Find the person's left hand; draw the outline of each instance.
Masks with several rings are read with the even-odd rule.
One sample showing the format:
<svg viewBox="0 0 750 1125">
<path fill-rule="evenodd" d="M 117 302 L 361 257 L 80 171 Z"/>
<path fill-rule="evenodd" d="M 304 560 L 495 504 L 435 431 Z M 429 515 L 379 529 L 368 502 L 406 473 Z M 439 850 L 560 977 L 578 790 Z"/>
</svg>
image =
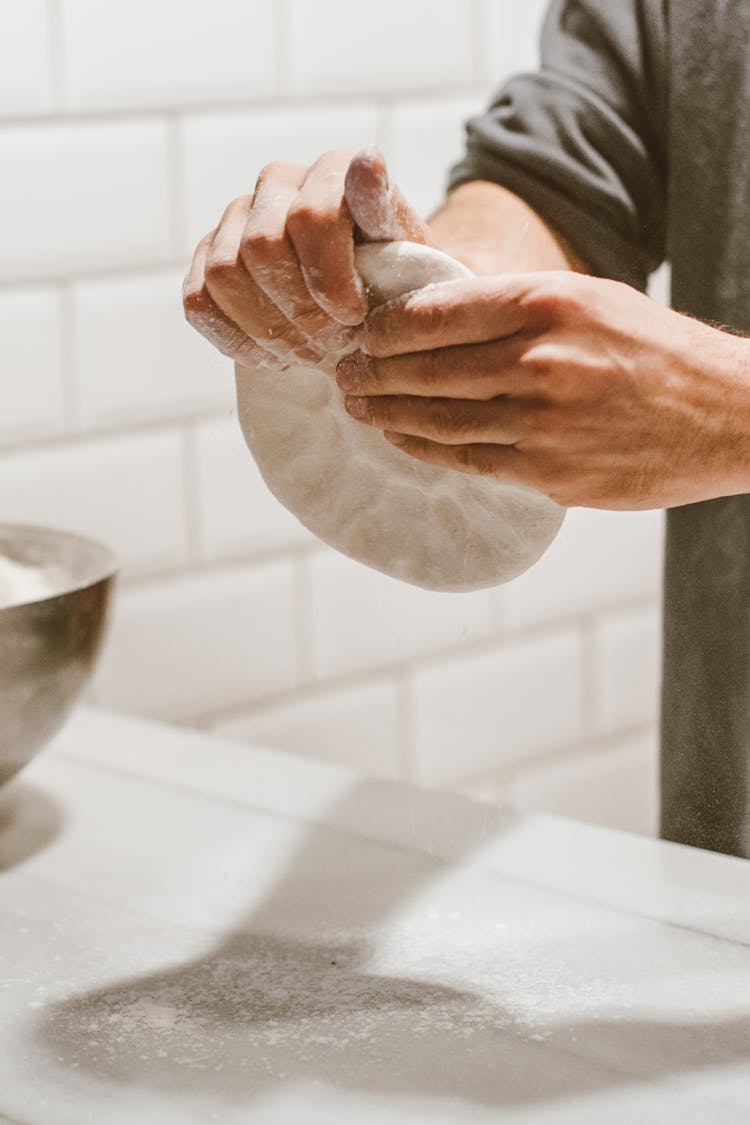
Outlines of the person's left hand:
<svg viewBox="0 0 750 1125">
<path fill-rule="evenodd" d="M 750 344 L 743 339 L 670 310 L 623 283 L 562 271 L 477 278 L 431 286 L 372 310 L 360 332 L 360 351 L 340 361 L 336 375 L 351 416 L 378 428 L 406 454 L 432 464 L 534 487 L 562 505 L 629 510 L 669 507 L 750 490 Z"/>
</svg>

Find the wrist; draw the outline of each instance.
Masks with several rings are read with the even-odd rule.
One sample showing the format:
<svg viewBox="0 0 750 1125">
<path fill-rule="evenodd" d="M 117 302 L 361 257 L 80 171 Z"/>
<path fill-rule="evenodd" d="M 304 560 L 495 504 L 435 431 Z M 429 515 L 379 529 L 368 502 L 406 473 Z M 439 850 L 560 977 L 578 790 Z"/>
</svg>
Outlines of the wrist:
<svg viewBox="0 0 750 1125">
<path fill-rule="evenodd" d="M 717 487 L 713 495 L 730 495 L 750 493 L 750 340 L 713 328 L 716 341 L 713 370 L 716 399 L 715 417 L 720 420 L 720 437 L 716 443 Z"/>
</svg>

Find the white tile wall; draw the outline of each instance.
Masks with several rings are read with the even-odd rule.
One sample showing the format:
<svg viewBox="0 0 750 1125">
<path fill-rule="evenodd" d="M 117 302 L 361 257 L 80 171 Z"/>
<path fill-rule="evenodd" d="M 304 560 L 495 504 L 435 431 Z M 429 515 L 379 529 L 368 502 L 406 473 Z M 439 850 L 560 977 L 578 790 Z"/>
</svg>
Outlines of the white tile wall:
<svg viewBox="0 0 750 1125">
<path fill-rule="evenodd" d="M 351 765 L 372 776 L 398 778 L 402 775 L 403 763 L 399 682 L 394 676 L 298 696 L 286 703 L 258 709 L 242 717 L 213 723 L 213 728 L 221 733 L 249 740 L 261 744 Z"/>
<path fill-rule="evenodd" d="M 263 486 L 233 419 L 232 367 L 184 325 L 179 287 L 196 240 L 216 223 L 229 199 L 252 190 L 261 166 L 276 158 L 310 163 L 324 150 L 381 143 L 394 178 L 423 212 L 439 201 L 449 164 L 459 155 L 463 118 L 481 109 L 489 92 L 511 71 L 532 64 L 543 0 L 383 0 L 376 6 L 357 0 L 135 0 L 116 6 L 93 0 L 0 0 L 0 446 L 0 517 L 66 525 L 112 542 L 125 564 L 115 622 L 96 686 L 102 702 L 171 719 L 226 724 L 236 734 L 352 762 L 368 770 L 493 793 L 512 776 L 518 788 L 529 768 L 559 771 L 522 791 L 530 804 L 553 792 L 590 793 L 607 817 L 617 815 L 597 778 L 646 809 L 638 756 L 617 732 L 652 720 L 657 676 L 656 615 L 661 569 L 661 514 L 572 512 L 551 552 L 528 575 L 501 589 L 472 595 L 438 595 L 403 586 L 319 547 Z M 560 806 L 590 816 L 591 802 Z"/>
<path fill-rule="evenodd" d="M 34 113 L 44 113 L 52 107 L 54 95 L 48 0 L 4 0 L 0 6 L 0 117 Z"/>
<path fill-rule="evenodd" d="M 409 676 L 413 767 L 416 780 L 432 785 L 449 785 L 496 769 L 505 764 L 580 742 L 583 731 L 583 676 L 581 635 L 572 627 L 534 639 L 504 641 L 478 653 L 458 653 L 447 660 L 432 660 Z"/>
<path fill-rule="evenodd" d="M 387 664 L 405 662 L 420 654 L 488 636 L 491 629 L 490 599 L 487 591 L 459 594 L 434 592 L 411 587 L 329 550 L 321 550 L 314 553 L 304 564 L 307 577 L 307 594 L 310 610 L 310 649 L 315 677 L 332 677 Z"/>
<path fill-rule="evenodd" d="M 72 109 L 98 109 L 160 107 L 244 98 L 274 91 L 276 76 L 273 0 L 210 0 L 128 0 L 128 4 L 109 4 L 94 0 L 66 0 L 60 5 L 67 104 Z"/>
<path fill-rule="evenodd" d="M 207 562 L 238 555 L 296 547 L 316 542 L 310 532 L 272 496 L 247 449 L 235 415 L 224 418 L 207 420 L 196 426 L 191 450 L 194 461 L 192 477 L 198 557 Z"/>
<path fill-rule="evenodd" d="M 501 596 L 507 601 L 512 624 L 519 627 L 595 612 L 613 604 L 657 597 L 661 590 L 664 516 L 660 511 L 626 512 L 576 508 L 568 510 L 559 534 L 542 558 L 529 570 L 513 582 Z"/>
<path fill-rule="evenodd" d="M 186 323 L 180 297 L 184 269 L 172 269 L 78 282 L 73 289 L 74 362 L 77 390 L 78 421 L 86 428 L 126 426 L 145 422 L 194 416 L 211 410 L 231 409 L 234 402 L 234 376 L 232 363 L 213 348 Z"/>
<path fill-rule="evenodd" d="M 462 156 L 464 139 L 464 122 L 479 109 L 475 94 L 462 97 L 443 98 L 437 97 L 391 103 L 386 111 L 384 122 L 384 149 L 387 153 L 390 175 L 421 215 L 428 216 L 444 198 L 448 171 Z"/>
<path fill-rule="evenodd" d="M 297 682 L 297 644 L 292 565 L 284 562 L 264 566 L 231 568 L 162 580 L 120 592 L 111 634 L 94 684 L 99 703 L 167 719 L 189 720 L 214 711 L 292 689 Z"/>
<path fill-rule="evenodd" d="M 549 5 L 549 0 L 524 0 L 523 4 L 515 0 L 481 0 L 481 21 L 479 27 L 480 53 L 480 73 L 487 81 L 498 86 L 513 74 L 537 68 L 539 59 L 539 36 L 544 16 Z"/>
<path fill-rule="evenodd" d="M 602 614 L 596 621 L 593 628 L 592 672 L 594 688 L 595 732 L 601 735 L 611 735 L 628 728 L 655 720 L 658 713 L 661 673 L 661 613 L 658 605 L 639 611 L 621 612 Z"/>
<path fill-rule="evenodd" d="M 349 0 L 289 0 L 289 63 L 291 87 L 295 93 L 340 93 L 362 90 L 418 89 L 428 87 L 440 90 L 452 84 L 471 83 L 476 77 L 473 29 L 466 0 L 409 0 L 407 8 L 401 0 L 381 0 L 375 5 L 353 6 Z"/>
<path fill-rule="evenodd" d="M 531 765 L 513 780 L 498 784 L 496 795 L 501 804 L 510 808 L 543 812 L 649 835 L 656 835 L 658 830 L 658 742 L 656 728 L 652 726 L 639 733 L 627 736 L 613 743 L 594 746 L 582 753 L 569 755 L 563 760 L 548 764 Z"/>
<path fill-rule="evenodd" d="M 64 275 L 72 272 L 163 263 L 170 255 L 170 207 L 168 193 L 167 126 L 161 121 L 115 121 L 104 123 L 13 126 L 0 131 L 0 247 L 0 280 L 16 280 Z"/>
<path fill-rule="evenodd" d="M 30 286 L 16 289 L 0 289 L 0 390 L 2 394 L 2 407 L 0 411 L 0 443 L 58 435 L 64 427 L 65 412 L 61 347 L 62 335 L 60 300 L 58 291 L 50 286 Z"/>
<path fill-rule="evenodd" d="M 98 440 L 13 451 L 0 455 L 0 519 L 65 528 L 105 540 L 115 550 L 127 576 L 184 566 L 186 562 L 186 502 L 182 464 L 183 455 L 180 435 L 172 428 Z"/>
<path fill-rule="evenodd" d="M 354 150 L 377 141 L 379 133 L 378 115 L 374 104 L 362 102 L 356 104 L 328 105 L 312 107 L 299 103 L 287 108 L 189 115 L 180 129 L 180 145 L 186 197 L 186 227 L 185 252 L 191 251 L 199 239 L 217 224 L 227 203 L 237 196 L 252 193 L 259 173 L 264 165 L 277 159 L 310 164 L 322 153 L 334 148 Z"/>
</svg>

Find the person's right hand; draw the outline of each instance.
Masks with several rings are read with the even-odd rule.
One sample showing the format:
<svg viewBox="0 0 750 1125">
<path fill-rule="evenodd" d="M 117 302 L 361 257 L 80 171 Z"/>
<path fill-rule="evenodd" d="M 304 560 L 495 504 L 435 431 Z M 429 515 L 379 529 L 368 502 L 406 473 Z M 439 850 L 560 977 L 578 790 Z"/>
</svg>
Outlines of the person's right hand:
<svg viewBox="0 0 750 1125">
<path fill-rule="evenodd" d="M 354 263 L 354 241 L 427 240 L 425 225 L 388 178 L 384 160 L 378 149 L 368 148 L 354 155 L 338 149 L 324 154 L 310 167 L 280 162 L 267 165 L 260 173 L 253 196 L 241 196 L 228 205 L 217 228 L 200 241 L 184 283 L 183 302 L 187 321 L 222 352 L 246 367 L 263 366 L 281 369 L 298 362 L 315 363 L 326 353 L 346 348 L 353 330 L 367 315 L 367 295 Z"/>
</svg>

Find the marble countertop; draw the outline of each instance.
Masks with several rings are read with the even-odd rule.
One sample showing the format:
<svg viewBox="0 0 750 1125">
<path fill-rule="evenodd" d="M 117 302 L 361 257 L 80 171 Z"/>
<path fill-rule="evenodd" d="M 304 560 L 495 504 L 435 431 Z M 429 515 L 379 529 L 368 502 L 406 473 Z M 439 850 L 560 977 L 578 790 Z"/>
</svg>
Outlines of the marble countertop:
<svg viewBox="0 0 750 1125">
<path fill-rule="evenodd" d="M 746 1123 L 750 1115 L 750 863 L 554 818 L 520 816 L 464 800 L 369 780 L 320 762 L 82 708 L 55 742 L 0 795 L 0 1122 L 48 1125 L 221 1122 L 383 1125 L 495 1122 L 596 1125 Z"/>
</svg>

